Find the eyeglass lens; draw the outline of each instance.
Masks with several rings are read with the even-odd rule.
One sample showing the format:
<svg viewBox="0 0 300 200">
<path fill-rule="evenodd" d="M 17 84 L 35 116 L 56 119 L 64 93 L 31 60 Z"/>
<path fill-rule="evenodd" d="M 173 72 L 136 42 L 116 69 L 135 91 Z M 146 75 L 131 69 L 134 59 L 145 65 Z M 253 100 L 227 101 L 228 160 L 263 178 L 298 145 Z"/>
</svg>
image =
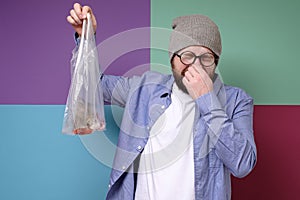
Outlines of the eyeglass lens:
<svg viewBox="0 0 300 200">
<path fill-rule="evenodd" d="M 215 61 L 214 55 L 210 53 L 205 53 L 199 56 L 197 56 L 192 52 L 183 52 L 180 56 L 181 62 L 184 64 L 188 65 L 193 64 L 196 60 L 196 58 L 200 58 L 200 62 L 202 65 L 207 67 L 212 65 Z"/>
</svg>

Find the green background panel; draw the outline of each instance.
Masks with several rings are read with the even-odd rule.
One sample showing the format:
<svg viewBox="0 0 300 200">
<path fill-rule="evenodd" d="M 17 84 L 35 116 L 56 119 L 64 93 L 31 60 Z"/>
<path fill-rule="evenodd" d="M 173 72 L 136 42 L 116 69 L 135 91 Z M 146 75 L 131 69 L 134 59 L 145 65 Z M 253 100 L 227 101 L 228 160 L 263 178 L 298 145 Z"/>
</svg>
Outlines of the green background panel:
<svg viewBox="0 0 300 200">
<path fill-rule="evenodd" d="M 288 105 L 292 104 L 296 105 L 300 105 L 300 80 L 297 75 L 300 74 L 299 60 L 300 32 L 300 14 L 299 10 L 300 6 L 300 2 L 296 0 L 278 1 L 255 0 L 251 1 L 241 0 L 197 0 L 171 1 L 151 0 L 151 27 L 158 27 L 171 28 L 172 19 L 180 15 L 201 14 L 207 15 L 217 23 L 220 29 L 223 45 L 223 50 L 220 62 L 218 67 L 224 82 L 231 85 L 241 87 L 254 98 L 256 105 Z M 169 66 L 168 55 L 167 51 L 153 49 L 151 52 L 151 63 L 159 63 L 164 66 Z M 157 34 L 152 31 L 151 38 L 151 46 L 161 45 L 163 49 L 167 50 L 169 39 L 163 34 Z M 157 65 L 154 64 L 151 69 L 166 73 L 170 73 L 170 68 Z"/>
</svg>

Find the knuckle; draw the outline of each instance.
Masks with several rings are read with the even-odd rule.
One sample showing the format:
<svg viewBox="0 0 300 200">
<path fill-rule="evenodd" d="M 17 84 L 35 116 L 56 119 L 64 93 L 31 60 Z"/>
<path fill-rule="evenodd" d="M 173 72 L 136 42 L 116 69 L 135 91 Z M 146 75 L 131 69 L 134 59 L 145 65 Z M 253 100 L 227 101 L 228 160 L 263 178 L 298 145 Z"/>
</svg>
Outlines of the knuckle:
<svg viewBox="0 0 300 200">
<path fill-rule="evenodd" d="M 88 6 L 83 6 L 83 9 L 87 11 L 91 10 L 90 9 L 90 7 Z"/>
<path fill-rule="evenodd" d="M 78 3 L 74 3 L 74 6 L 72 7 L 76 8 L 74 7 L 79 8 L 82 6 Z"/>
<path fill-rule="evenodd" d="M 70 16 L 68 16 L 66 17 L 67 21 L 71 23 L 72 21 L 72 17 Z"/>
</svg>

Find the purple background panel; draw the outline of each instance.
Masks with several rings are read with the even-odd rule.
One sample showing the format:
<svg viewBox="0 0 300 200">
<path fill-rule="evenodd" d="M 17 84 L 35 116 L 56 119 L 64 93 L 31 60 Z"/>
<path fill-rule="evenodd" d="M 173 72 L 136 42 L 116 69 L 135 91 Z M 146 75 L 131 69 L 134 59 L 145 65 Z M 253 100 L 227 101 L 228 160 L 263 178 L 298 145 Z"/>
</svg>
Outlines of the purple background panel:
<svg viewBox="0 0 300 200">
<path fill-rule="evenodd" d="M 65 104 L 66 99 L 70 82 L 70 66 L 71 52 L 74 46 L 73 30 L 65 19 L 73 5 L 74 1 L 61 1 L 57 0 L 47 1 L 30 0 L 26 1 L 16 0 L 2 2 L 0 16 L 2 20 L 0 33 L 1 41 L 0 49 L 1 53 L 0 76 L 0 104 Z M 150 26 L 150 0 L 104 1 L 94 1 L 93 0 L 80 2 L 91 6 L 97 18 L 98 24 L 97 39 L 98 44 L 114 35 L 130 29 Z M 150 62 L 150 49 L 141 49 L 139 50 L 130 52 L 117 58 L 104 72 L 117 75 L 123 75 L 137 66 L 144 65 L 138 68 L 137 74 L 150 68 L 143 64 Z M 143 35 L 145 41 L 150 44 L 150 33 Z"/>
</svg>

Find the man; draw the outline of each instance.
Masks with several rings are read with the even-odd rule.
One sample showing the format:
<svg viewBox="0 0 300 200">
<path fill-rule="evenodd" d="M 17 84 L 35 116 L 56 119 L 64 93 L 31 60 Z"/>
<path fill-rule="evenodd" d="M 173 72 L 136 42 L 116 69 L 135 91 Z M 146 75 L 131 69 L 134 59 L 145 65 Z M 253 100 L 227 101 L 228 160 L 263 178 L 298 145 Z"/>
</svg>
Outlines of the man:
<svg viewBox="0 0 300 200">
<path fill-rule="evenodd" d="M 139 77 L 128 78 L 119 76 L 103 75 L 101 79 L 105 101 L 124 107 L 124 113 L 120 130 L 118 145 L 111 174 L 107 199 L 163 200 L 168 199 L 230 199 L 231 195 L 230 176 L 244 177 L 252 170 L 256 162 L 256 147 L 254 141 L 252 124 L 253 106 L 253 100 L 243 90 L 223 84 L 215 71 L 221 52 L 221 39 L 217 25 L 207 17 L 202 15 L 181 16 L 174 20 L 169 49 L 173 75 L 165 75 L 154 72 L 147 72 Z M 76 3 L 67 19 L 80 37 L 82 20 L 86 17 L 87 12 L 92 13 L 93 25 L 95 32 L 97 27 L 96 19 L 92 12 L 91 8 Z"/>
</svg>

